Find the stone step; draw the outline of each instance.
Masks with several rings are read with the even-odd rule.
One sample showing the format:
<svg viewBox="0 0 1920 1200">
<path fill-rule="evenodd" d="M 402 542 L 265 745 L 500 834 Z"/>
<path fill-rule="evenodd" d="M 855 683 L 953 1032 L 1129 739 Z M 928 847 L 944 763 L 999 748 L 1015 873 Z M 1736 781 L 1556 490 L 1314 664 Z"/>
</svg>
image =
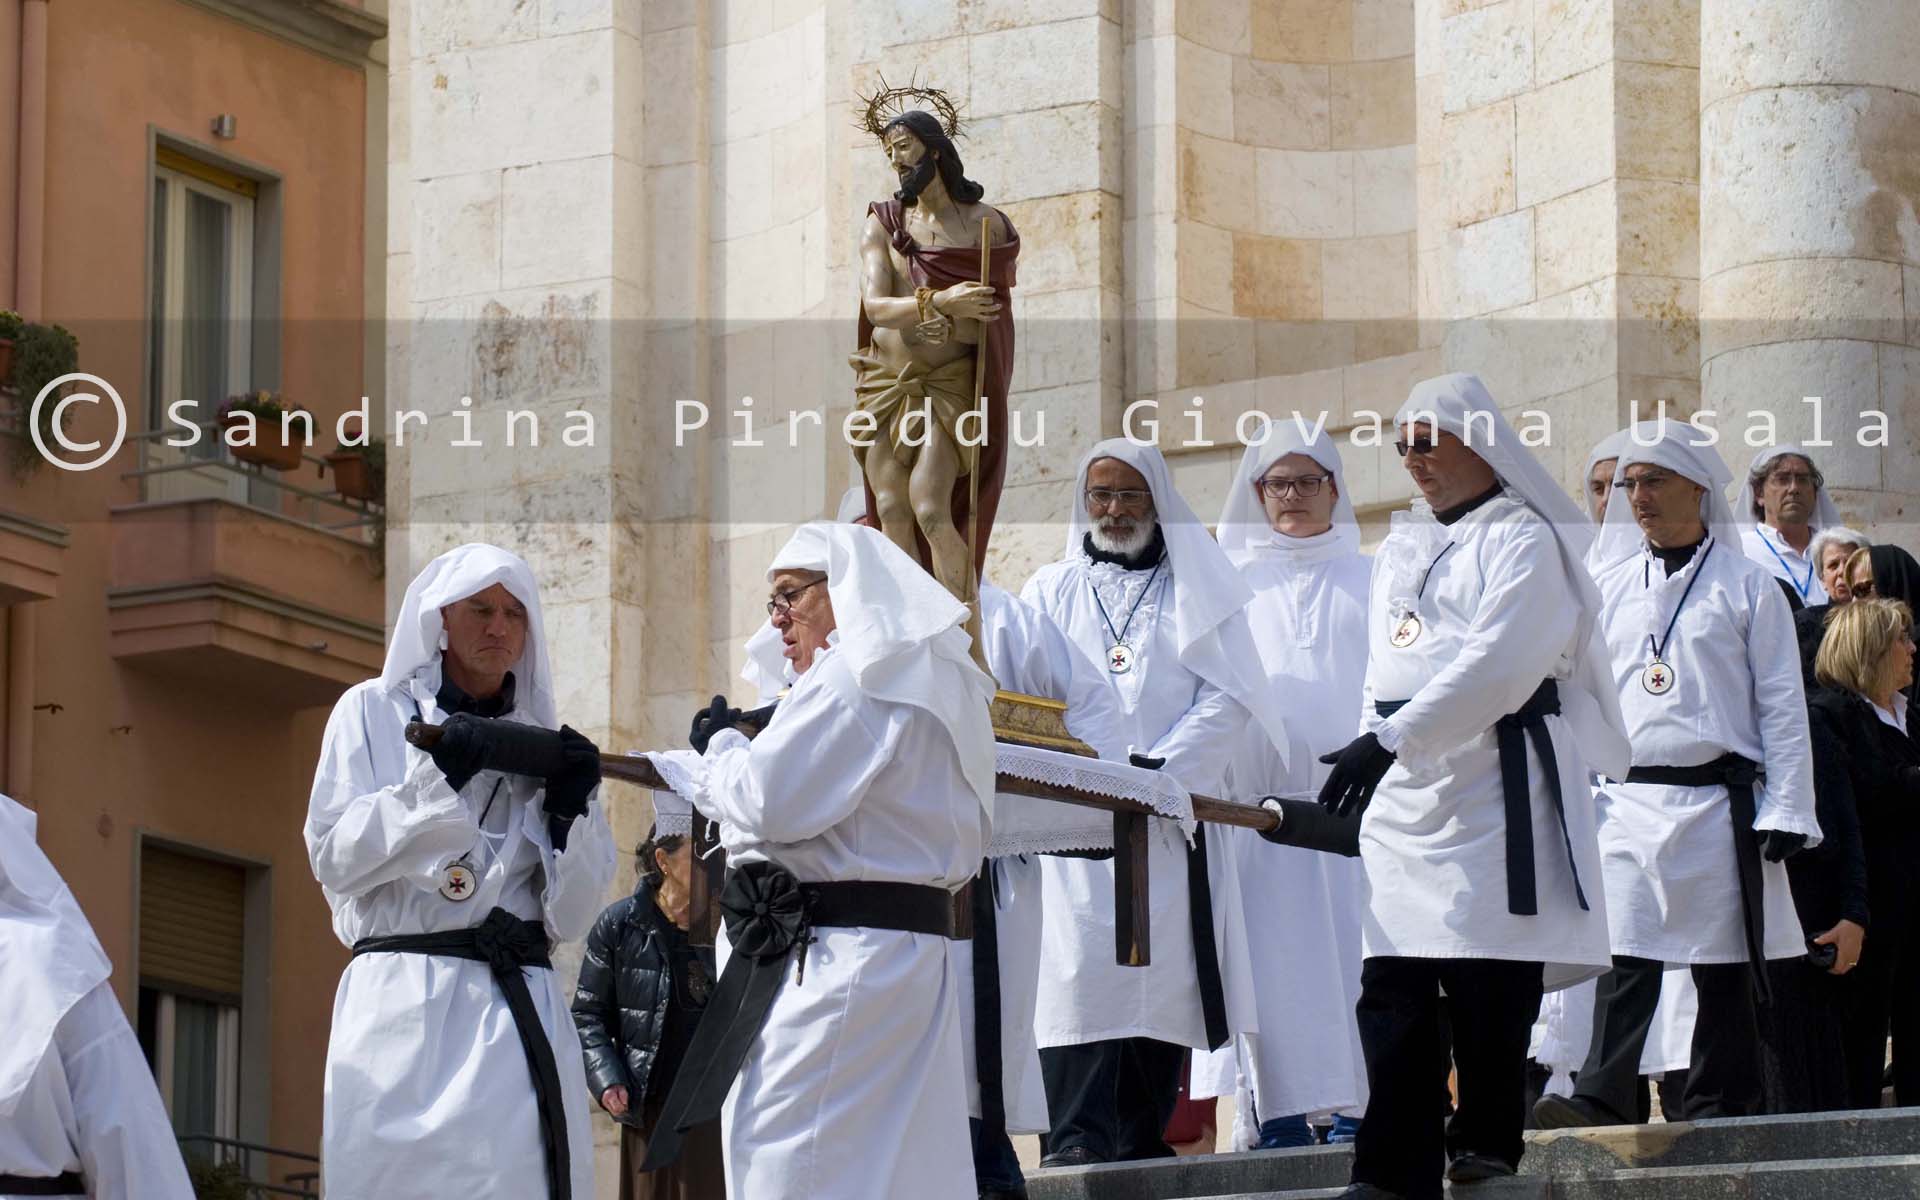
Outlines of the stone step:
<svg viewBox="0 0 1920 1200">
<path fill-rule="evenodd" d="M 1920 1157 L 1911 1155 L 1621 1170 L 1613 1175 L 1564 1180 L 1525 1176 L 1448 1189 L 1450 1200 L 1842 1200 L 1912 1200 L 1920 1195 Z M 1244 1192 L 1208 1197 L 1204 1200 L 1338 1200 L 1342 1187 Z"/>
<path fill-rule="evenodd" d="M 1665 1169 L 1748 1167 L 1753 1164 L 1869 1160 L 1878 1164 L 1920 1154 L 1920 1109 L 1906 1108 L 1814 1115 L 1794 1115 L 1529 1133 L 1522 1178 L 1509 1185 L 1504 1181 L 1475 1186 L 1471 1193 L 1483 1200 L 1513 1200 L 1545 1194 L 1529 1189 L 1542 1180 L 1564 1183 L 1622 1177 L 1625 1173 Z M 1152 1162 L 1036 1171 L 1029 1176 L 1030 1200 L 1194 1200 L 1251 1196 L 1314 1195 L 1317 1190 L 1343 1187 L 1350 1175 L 1351 1147 L 1329 1147 L 1198 1156 Z M 1674 1195 L 1723 1196 L 1746 1192 L 1681 1191 Z M 1920 1198 L 1920 1182 L 1910 1190 L 1883 1193 Z M 1701 1177 L 1729 1176 L 1738 1172 L 1708 1170 Z M 1673 1186 L 1708 1187 L 1690 1182 Z M 1556 1186 L 1555 1199 L 1567 1192 Z"/>
</svg>

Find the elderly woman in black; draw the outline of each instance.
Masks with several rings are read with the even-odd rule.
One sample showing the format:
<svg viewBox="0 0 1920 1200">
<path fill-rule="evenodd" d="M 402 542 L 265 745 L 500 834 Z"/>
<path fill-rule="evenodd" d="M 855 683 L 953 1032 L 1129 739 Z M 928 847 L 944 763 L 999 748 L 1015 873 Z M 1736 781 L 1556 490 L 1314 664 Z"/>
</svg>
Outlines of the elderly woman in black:
<svg viewBox="0 0 1920 1200">
<path fill-rule="evenodd" d="M 1833 947 L 1832 975 L 1843 977 L 1838 993 L 1847 1108 L 1879 1106 L 1887 1039 L 1897 1014 L 1920 1007 L 1913 985 L 1920 960 L 1920 887 L 1913 882 L 1913 864 L 1920 847 L 1920 747 L 1907 733 L 1907 690 L 1913 684 L 1914 648 L 1911 609 L 1900 601 L 1858 596 L 1830 619 L 1815 662 L 1819 688 L 1808 698 L 1820 817 L 1830 843 L 1836 840 L 1829 818 L 1860 851 L 1853 863 L 1841 847 L 1823 863 L 1816 852 L 1793 878 L 1795 900 L 1816 952 Z M 1897 1068 L 1896 1089 L 1905 1104 L 1920 1103 L 1920 1045 L 1906 1049 L 1906 1068 Z M 1857 823 L 1857 837 L 1848 837 L 1847 827 Z"/>
<path fill-rule="evenodd" d="M 713 950 L 690 945 L 687 932 L 692 852 L 690 838 L 677 828 L 685 823 L 684 811 L 669 814 L 669 797 L 662 797 L 661 822 L 677 831 L 665 834 L 659 824 L 638 850 L 643 873 L 634 894 L 607 907 L 589 935 L 572 1011 L 580 1036 L 589 1084 L 602 1107 L 621 1124 L 620 1200 L 718 1200 L 726 1194 L 717 1119 L 687 1132 L 681 1155 L 672 1166 L 652 1173 L 640 1170 L 650 1135 L 714 983 Z"/>
</svg>

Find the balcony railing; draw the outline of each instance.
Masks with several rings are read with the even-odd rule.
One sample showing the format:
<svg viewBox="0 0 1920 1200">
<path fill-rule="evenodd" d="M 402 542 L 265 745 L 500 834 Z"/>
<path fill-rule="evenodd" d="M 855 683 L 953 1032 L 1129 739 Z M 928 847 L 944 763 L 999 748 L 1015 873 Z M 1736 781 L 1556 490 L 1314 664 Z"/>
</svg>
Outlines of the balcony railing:
<svg viewBox="0 0 1920 1200">
<path fill-rule="evenodd" d="M 246 1177 L 246 1185 L 254 1200 L 265 1200 L 273 1196 L 290 1196 L 318 1200 L 319 1159 L 316 1155 L 206 1134 L 187 1134 L 178 1137 L 184 1156 L 190 1159 L 197 1157 L 215 1164 L 234 1163 Z M 314 1164 L 315 1169 L 286 1172 L 278 1184 L 256 1176 L 256 1160 L 275 1158 Z M 263 1166 L 259 1174 L 267 1174 Z"/>
<path fill-rule="evenodd" d="M 179 422 L 167 428 L 129 434 L 127 441 L 138 449 L 137 467 L 123 476 L 140 482 L 142 502 L 206 499 L 225 499 L 280 516 L 317 530 L 376 545 L 384 528 L 383 505 L 347 499 L 335 493 L 293 483 L 289 476 L 305 477 L 311 465 L 317 482 L 328 470 L 325 458 L 303 450 L 299 472 L 282 472 L 233 459 L 221 438 L 218 422 L 201 423 L 202 442 L 189 448 L 166 444 L 180 435 Z"/>
</svg>

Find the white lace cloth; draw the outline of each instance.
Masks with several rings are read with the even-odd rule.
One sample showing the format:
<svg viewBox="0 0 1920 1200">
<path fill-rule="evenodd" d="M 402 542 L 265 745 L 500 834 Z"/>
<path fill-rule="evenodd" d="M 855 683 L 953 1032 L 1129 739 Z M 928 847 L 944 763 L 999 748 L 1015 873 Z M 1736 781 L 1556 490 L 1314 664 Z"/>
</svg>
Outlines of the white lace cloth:
<svg viewBox="0 0 1920 1200">
<path fill-rule="evenodd" d="M 1157 771 L 1050 750 L 998 744 L 995 767 L 998 773 L 1036 782 L 1069 787 L 1144 804 L 1159 815 L 1178 822 L 1190 840 L 1195 827 L 1190 794 L 1169 776 Z M 987 857 L 1067 851 L 1112 849 L 1112 814 L 1106 810 L 1014 794 L 996 795 L 993 833 Z M 692 750 L 634 752 L 650 761 L 672 790 L 699 808 L 705 784 L 704 760 Z"/>
</svg>

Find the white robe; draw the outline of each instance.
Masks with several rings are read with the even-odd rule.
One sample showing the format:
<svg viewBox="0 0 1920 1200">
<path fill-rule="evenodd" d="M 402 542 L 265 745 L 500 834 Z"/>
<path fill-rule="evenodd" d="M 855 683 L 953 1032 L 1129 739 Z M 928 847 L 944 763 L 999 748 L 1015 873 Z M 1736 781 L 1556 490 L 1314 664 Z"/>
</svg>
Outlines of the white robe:
<svg viewBox="0 0 1920 1200">
<path fill-rule="evenodd" d="M 1205 1047 L 1207 1039 L 1190 924 L 1186 842 L 1175 822 L 1155 820 L 1150 823 L 1148 861 L 1151 962 L 1145 967 L 1121 966 L 1114 961 L 1114 862 L 1051 857 L 1042 862 L 1045 923 L 1035 1032 L 1041 1048 L 1143 1036 L 1182 1046 Z M 1218 796 L 1226 762 L 1250 717 L 1245 706 L 1179 662 L 1167 610 L 1177 578 L 1170 558 L 1133 617 L 1127 640 L 1136 648 L 1132 672 L 1112 678 L 1126 742 L 1137 752 L 1166 759 L 1163 769 L 1191 792 Z M 1116 628 L 1140 596 L 1151 571 L 1130 571 L 1077 556 L 1042 567 L 1027 584 L 1021 598 L 1048 615 L 1098 670 L 1113 640 L 1089 587 L 1091 577 Z M 1255 1028 L 1251 984 L 1246 974 L 1246 922 L 1239 904 L 1234 856 L 1222 829 L 1203 824 L 1200 835 L 1207 838 L 1215 937 L 1230 1032 Z"/>
<path fill-rule="evenodd" d="M 721 1117 L 729 1196 L 734 1200 L 790 1198 L 970 1200 L 975 1196 L 960 1023 L 960 985 L 948 938 L 878 928 L 818 928 L 802 963 L 796 955 L 729 1095 Z M 765 730 L 750 742 L 732 729 L 716 734 L 707 751 L 708 787 L 698 800 L 703 812 L 722 823 L 721 839 L 733 863 L 775 861 L 803 881 L 892 881 L 956 889 L 976 874 L 988 840 L 989 824 L 980 797 L 968 783 L 947 726 L 919 707 L 879 700 L 863 690 L 832 643 L 799 678 Z"/>
<path fill-rule="evenodd" d="M 1819 840 L 1801 669 L 1790 611 L 1771 575 L 1718 543 L 1700 567 L 1700 556 L 1670 578 L 1648 552 L 1616 560 L 1596 577 L 1605 603 L 1602 624 L 1637 766 L 1693 766 L 1735 751 L 1762 765 L 1768 778 L 1755 786 L 1756 829 L 1780 829 Z M 1674 964 L 1744 962 L 1747 958 L 1726 790 L 1608 782 L 1600 793 L 1600 828 L 1613 953 Z M 1766 956 L 1772 959 L 1805 953 L 1784 864 L 1762 862 Z M 1640 678 L 1650 659 L 1649 634 L 1660 635 L 1691 579 L 1702 570 L 1662 654 L 1675 673 L 1673 690 L 1658 697 L 1645 691 Z"/>
<path fill-rule="evenodd" d="M 1591 980 L 1546 996 L 1535 1029 L 1530 1056 L 1554 1072 L 1545 1089 L 1550 1094 L 1569 1095 L 1574 1091 L 1570 1076 L 1582 1068 L 1591 1048 L 1597 981 Z M 1643 1048 L 1639 1069 L 1640 1075 L 1655 1076 L 1690 1067 L 1692 1038 L 1698 1005 L 1697 990 L 1688 972 L 1671 972 L 1663 976 L 1660 998 Z"/>
<path fill-rule="evenodd" d="M 1740 532 L 1742 553 L 1776 579 L 1785 581 L 1808 607 L 1826 605 L 1830 599 L 1818 574 L 1817 566 L 1806 555 L 1790 546 L 1773 527 L 1758 522 Z"/>
<path fill-rule="evenodd" d="M 543 924 L 556 942 L 582 938 L 602 908 L 614 865 L 611 835 L 596 792 L 586 815 L 574 821 L 565 852 L 553 853 L 538 780 L 483 771 L 456 794 L 427 754 L 405 744 L 403 730 L 418 710 L 429 723 L 445 719 L 435 699 L 440 673 L 437 658 L 393 692 L 374 680 L 351 687 L 337 702 L 326 729 L 305 832 L 310 861 L 333 913 L 334 931 L 347 946 L 365 937 L 456 930 L 475 926 L 496 906 Z M 381 952 L 352 959 L 338 985 L 327 1058 L 322 1153 L 326 1192 L 332 1200 L 441 1200 L 448 1195 L 545 1196 L 546 1182 L 534 1084 L 506 1002 L 486 963 L 441 956 Z M 554 1055 L 564 1096 L 574 1196 L 594 1195 L 590 1104 L 580 1046 L 561 983 L 552 970 L 527 969 L 532 998 Z M 449 901 L 438 892 L 442 868 L 471 851 L 479 880 L 469 900 Z M 477 821 L 500 783 L 484 834 Z"/>
<path fill-rule="evenodd" d="M 1016 1133 L 1042 1133 L 1050 1127 L 1032 1019 L 1037 1003 L 1043 927 L 1042 857 L 1021 855 L 990 860 L 995 900 L 1001 1010 L 1002 1086 L 1007 1130 Z M 1048 617 L 1002 589 L 987 583 L 982 588 L 982 630 L 988 664 L 1002 689 L 1066 702 L 1070 731 L 1097 750 L 1109 745 L 1119 717 L 1111 689 L 1097 668 L 1077 652 Z M 965 1062 L 976 1063 L 972 943 L 954 942 L 949 944 L 960 983 L 960 1011 Z M 968 1070 L 968 1113 L 979 1116 L 979 1090 L 976 1072 Z M 1026 797 L 1000 796 L 1000 805 L 1035 803 Z"/>
<path fill-rule="evenodd" d="M 1249 947 L 1259 1030 L 1240 1037 L 1241 1065 L 1263 1118 L 1363 1107 L 1368 1093 L 1355 1015 L 1359 989 L 1364 881 L 1359 860 L 1268 842 L 1249 829 L 1225 830 L 1237 857 L 1240 897 L 1250 930 Z M 1367 647 L 1369 560 L 1357 553 L 1297 564 L 1286 555 L 1254 547 L 1240 567 L 1255 595 L 1247 617 L 1266 672 L 1281 703 L 1291 743 L 1284 766 L 1262 731 L 1250 725 L 1231 762 L 1226 799 L 1255 804 L 1264 795 L 1311 799 L 1331 768 L 1316 761 L 1319 755 L 1345 747 L 1359 723 Z"/>
<path fill-rule="evenodd" d="M 101 982 L 66 1011 L 16 1107 L 0 1121 L 0 1173 L 52 1177 L 71 1170 L 84 1176 L 93 1200 L 190 1200 L 193 1195 L 171 1124 L 152 1082 L 150 1068 L 109 984 Z M 12 1195 L 0 1188 L 0 1200 Z"/>
<path fill-rule="evenodd" d="M 1366 955 L 1543 961 L 1547 991 L 1596 976 L 1610 964 L 1592 797 L 1582 754 L 1567 716 L 1545 717 L 1556 753 L 1566 816 L 1565 840 L 1532 742 L 1526 751 L 1538 910 L 1532 917 L 1510 914 L 1505 861 L 1506 819 L 1494 724 L 1523 705 L 1546 677 L 1561 680 L 1562 705 L 1577 701 L 1567 682 L 1584 647 L 1578 636 L 1579 593 L 1551 526 L 1508 492 L 1444 527 L 1422 510 L 1407 516 L 1378 550 L 1373 577 L 1364 725 L 1399 754 L 1364 815 L 1360 838 L 1368 895 L 1363 941 Z M 1435 563 L 1416 607 L 1424 629 L 1411 646 L 1395 648 L 1392 580 L 1405 577 L 1407 601 L 1428 563 Z M 1578 908 L 1566 842 L 1570 841 L 1589 909 Z M 1412 700 L 1389 720 L 1374 712 L 1374 701 Z"/>
</svg>

